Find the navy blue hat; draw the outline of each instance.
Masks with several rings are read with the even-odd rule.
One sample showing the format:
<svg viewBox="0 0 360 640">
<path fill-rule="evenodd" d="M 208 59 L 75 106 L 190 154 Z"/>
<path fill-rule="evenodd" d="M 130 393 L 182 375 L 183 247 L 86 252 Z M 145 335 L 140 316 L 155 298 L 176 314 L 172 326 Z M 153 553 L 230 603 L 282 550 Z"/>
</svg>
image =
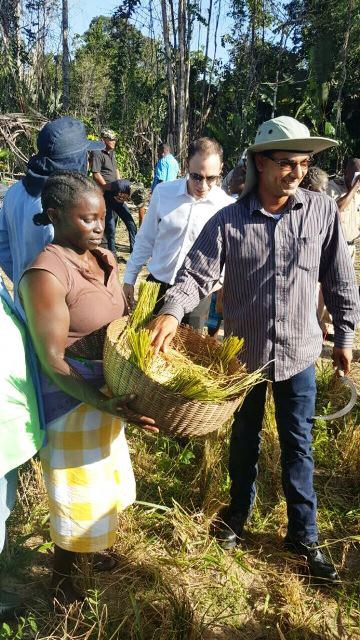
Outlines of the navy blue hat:
<svg viewBox="0 0 360 640">
<path fill-rule="evenodd" d="M 75 154 L 87 151 L 105 149 L 105 144 L 101 141 L 88 140 L 86 134 L 84 125 L 80 120 L 67 116 L 65 116 L 47 123 L 40 131 L 37 139 L 38 155 L 47 156 L 54 160 Z"/>
<path fill-rule="evenodd" d="M 38 153 L 30 158 L 23 183 L 27 191 L 31 196 L 38 197 L 47 178 L 56 171 L 67 170 L 78 171 L 87 174 L 87 152 L 97 149 L 105 149 L 104 142 L 88 140 L 86 134 L 84 124 L 79 120 L 68 116 L 64 116 L 47 123 L 39 132 L 37 141 L 38 147 Z"/>
</svg>

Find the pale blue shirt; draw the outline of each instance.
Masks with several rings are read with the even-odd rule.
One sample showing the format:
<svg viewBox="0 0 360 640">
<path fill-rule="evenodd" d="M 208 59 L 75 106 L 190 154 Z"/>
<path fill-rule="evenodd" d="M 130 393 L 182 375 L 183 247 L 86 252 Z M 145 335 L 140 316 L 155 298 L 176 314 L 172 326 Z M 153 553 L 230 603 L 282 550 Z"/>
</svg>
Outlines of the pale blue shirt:
<svg viewBox="0 0 360 640">
<path fill-rule="evenodd" d="M 172 154 L 169 154 L 159 159 L 155 167 L 154 179 L 152 184 L 151 191 L 153 191 L 157 184 L 161 182 L 166 182 L 176 180 L 178 176 L 179 172 L 179 166 L 177 161 Z"/>
<path fill-rule="evenodd" d="M 52 242 L 54 235 L 53 225 L 41 226 L 34 225 L 33 216 L 42 211 L 41 198 L 29 195 L 21 180 L 12 186 L 6 193 L 0 215 L 0 265 L 6 274 L 13 282 L 15 307 L 24 319 L 24 312 L 18 299 L 18 284 L 22 274 L 25 269 L 43 249 L 47 244 Z"/>
</svg>

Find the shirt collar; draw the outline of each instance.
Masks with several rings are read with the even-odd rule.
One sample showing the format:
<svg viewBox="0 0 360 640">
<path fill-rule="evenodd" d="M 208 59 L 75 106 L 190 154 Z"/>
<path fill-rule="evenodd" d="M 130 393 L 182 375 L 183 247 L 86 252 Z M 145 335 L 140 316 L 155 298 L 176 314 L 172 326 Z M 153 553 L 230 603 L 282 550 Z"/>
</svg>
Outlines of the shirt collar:
<svg viewBox="0 0 360 640">
<path fill-rule="evenodd" d="M 304 196 L 301 189 L 299 187 L 293 196 L 290 196 L 287 202 L 285 207 L 281 211 L 281 213 L 290 213 L 290 211 L 302 209 L 305 201 Z M 259 212 L 265 215 L 269 213 L 264 208 L 261 203 L 255 190 L 249 194 L 250 215 Z"/>
</svg>

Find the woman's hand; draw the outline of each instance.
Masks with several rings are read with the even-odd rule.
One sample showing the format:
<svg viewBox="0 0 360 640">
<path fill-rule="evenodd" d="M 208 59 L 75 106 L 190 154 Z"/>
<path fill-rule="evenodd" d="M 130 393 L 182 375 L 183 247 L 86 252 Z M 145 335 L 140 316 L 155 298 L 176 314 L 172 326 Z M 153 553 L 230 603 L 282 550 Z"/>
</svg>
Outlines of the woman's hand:
<svg viewBox="0 0 360 640">
<path fill-rule="evenodd" d="M 107 399 L 102 401 L 98 408 L 100 410 L 122 418 L 132 424 L 154 433 L 159 433 L 159 428 L 155 425 L 155 421 L 151 418 L 146 416 L 142 416 L 135 412 L 131 407 L 131 402 L 136 398 L 136 394 L 129 394 L 121 396 Z"/>
</svg>

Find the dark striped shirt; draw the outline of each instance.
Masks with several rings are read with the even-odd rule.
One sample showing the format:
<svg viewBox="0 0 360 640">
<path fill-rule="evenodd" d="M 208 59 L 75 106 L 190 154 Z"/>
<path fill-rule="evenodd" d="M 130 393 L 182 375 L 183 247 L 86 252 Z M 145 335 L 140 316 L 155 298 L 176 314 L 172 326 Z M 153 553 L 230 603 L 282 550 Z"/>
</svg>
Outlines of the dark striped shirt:
<svg viewBox="0 0 360 640">
<path fill-rule="evenodd" d="M 225 335 L 234 334 L 245 339 L 244 359 L 250 371 L 271 362 L 268 374 L 275 380 L 287 379 L 312 364 L 321 353 L 322 335 L 317 318 L 317 282 L 321 282 L 326 305 L 333 317 L 336 347 L 352 347 L 354 331 L 360 319 L 360 301 L 355 273 L 341 228 L 336 203 L 326 195 L 298 189 L 294 197 L 290 198 L 279 221 L 263 209 L 255 194 L 251 193 L 241 201 L 220 210 L 206 225 L 190 251 L 177 275 L 175 284 L 167 293 L 161 314 L 171 314 L 181 321 L 183 315 L 196 307 L 200 299 L 209 294 L 225 266 L 223 309 Z"/>
</svg>

